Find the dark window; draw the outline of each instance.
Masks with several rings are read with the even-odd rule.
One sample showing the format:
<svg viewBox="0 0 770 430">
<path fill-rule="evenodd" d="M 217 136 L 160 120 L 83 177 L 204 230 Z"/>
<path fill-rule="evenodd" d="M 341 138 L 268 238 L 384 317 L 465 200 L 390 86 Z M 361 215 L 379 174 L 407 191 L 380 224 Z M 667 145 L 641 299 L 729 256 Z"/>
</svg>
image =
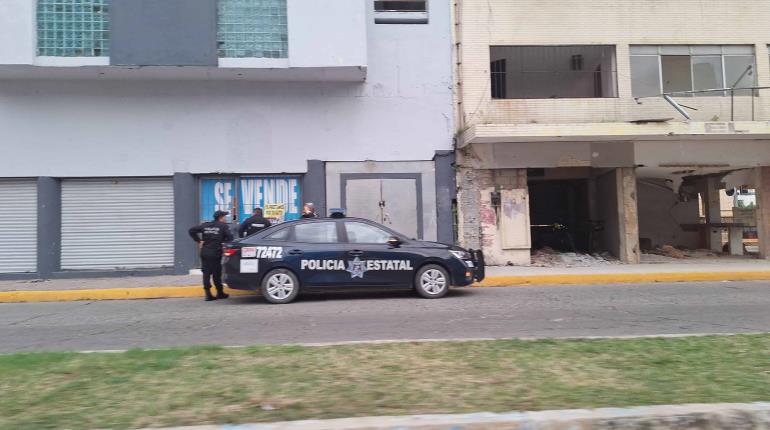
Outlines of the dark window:
<svg viewBox="0 0 770 430">
<path fill-rule="evenodd" d="M 290 228 L 284 228 L 282 229 L 277 231 L 273 233 L 266 237 L 267 240 L 287 240 L 289 236 Z"/>
<path fill-rule="evenodd" d="M 492 97 L 495 98 L 502 99 L 506 98 L 506 59 L 502 59 L 491 62 L 491 73 L 492 79 L 491 83 L 492 87 Z"/>
<path fill-rule="evenodd" d="M 399 1 L 383 0 L 375 0 L 375 11 L 385 11 L 408 12 L 426 12 L 426 0 Z"/>
<path fill-rule="evenodd" d="M 564 98 L 592 98 L 617 97 L 617 85 L 615 47 L 606 45 L 570 45 L 568 46 L 494 46 L 490 47 L 491 63 L 491 85 L 493 98 L 520 99 Z"/>
<path fill-rule="evenodd" d="M 336 226 L 336 222 L 312 222 L 314 223 L 299 224 L 294 226 L 295 240 L 299 242 L 312 243 L 334 243 L 338 242 Z"/>
<path fill-rule="evenodd" d="M 428 15 L 427 0 L 403 0 L 399 1 L 387 0 L 374 0 L 375 24 L 424 24 L 428 22 Z"/>
<path fill-rule="evenodd" d="M 345 227 L 348 240 L 349 243 L 386 244 L 392 235 L 384 230 L 370 225 L 358 222 L 345 222 Z"/>
</svg>

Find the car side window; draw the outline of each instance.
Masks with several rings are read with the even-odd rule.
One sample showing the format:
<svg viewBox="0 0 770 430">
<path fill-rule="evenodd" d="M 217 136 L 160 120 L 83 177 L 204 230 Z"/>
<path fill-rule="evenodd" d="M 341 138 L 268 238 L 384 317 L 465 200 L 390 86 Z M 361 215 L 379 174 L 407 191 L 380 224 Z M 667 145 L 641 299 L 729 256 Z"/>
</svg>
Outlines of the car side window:
<svg viewBox="0 0 770 430">
<path fill-rule="evenodd" d="M 290 228 L 283 228 L 269 235 L 264 239 L 268 240 L 272 240 L 274 241 L 283 240 L 287 240 L 289 236 Z"/>
<path fill-rule="evenodd" d="M 364 223 L 356 222 L 344 222 L 349 244 L 350 243 L 369 244 L 385 244 L 394 235 L 384 230 Z"/>
<path fill-rule="evenodd" d="M 294 230 L 295 240 L 299 242 L 312 243 L 334 243 L 338 242 L 337 231 L 335 222 L 313 222 L 311 223 L 294 225 Z"/>
</svg>

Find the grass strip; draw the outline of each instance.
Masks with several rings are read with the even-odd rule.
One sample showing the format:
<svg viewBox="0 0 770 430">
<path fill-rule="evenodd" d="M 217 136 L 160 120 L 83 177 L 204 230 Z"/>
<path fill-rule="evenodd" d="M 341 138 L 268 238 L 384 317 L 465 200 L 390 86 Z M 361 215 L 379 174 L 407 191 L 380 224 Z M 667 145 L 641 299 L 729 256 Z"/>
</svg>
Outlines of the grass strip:
<svg viewBox="0 0 770 430">
<path fill-rule="evenodd" d="M 495 341 L 330 346 L 324 347 L 268 346 L 233 349 L 207 347 L 116 353 L 27 353 L 0 355 L 0 429 L 93 428 L 123 428 L 256 422 L 358 416 L 487 411 L 536 410 L 687 403 L 748 402 L 770 400 L 770 335 L 725 336 L 599 340 Z"/>
</svg>

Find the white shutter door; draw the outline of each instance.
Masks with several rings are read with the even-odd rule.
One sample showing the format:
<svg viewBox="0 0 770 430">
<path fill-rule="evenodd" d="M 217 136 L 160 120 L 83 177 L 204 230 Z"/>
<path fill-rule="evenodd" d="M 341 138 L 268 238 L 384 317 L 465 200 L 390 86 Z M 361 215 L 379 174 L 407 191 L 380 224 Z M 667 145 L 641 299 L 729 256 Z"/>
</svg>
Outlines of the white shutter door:
<svg viewBox="0 0 770 430">
<path fill-rule="evenodd" d="M 33 180 L 7 181 L 2 180 L 0 184 L 0 273 L 37 272 L 37 182 Z"/>
<path fill-rule="evenodd" d="M 61 269 L 66 270 L 154 268 L 172 266 L 174 257 L 174 212 L 173 183 L 171 179 L 115 179 L 111 180 L 63 180 L 62 185 L 62 228 Z"/>
</svg>

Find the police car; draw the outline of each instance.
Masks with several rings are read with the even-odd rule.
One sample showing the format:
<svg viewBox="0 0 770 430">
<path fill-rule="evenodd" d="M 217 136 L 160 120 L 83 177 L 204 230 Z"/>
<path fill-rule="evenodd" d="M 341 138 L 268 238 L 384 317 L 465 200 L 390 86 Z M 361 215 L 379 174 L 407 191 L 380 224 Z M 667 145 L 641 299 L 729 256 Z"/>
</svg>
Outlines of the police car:
<svg viewBox="0 0 770 430">
<path fill-rule="evenodd" d="M 313 288 L 366 287 L 414 289 L 423 298 L 439 298 L 446 295 L 450 286 L 466 286 L 484 278 L 483 254 L 479 251 L 470 252 L 459 247 L 408 238 L 388 228 L 368 220 L 355 218 L 311 218 L 282 223 L 225 245 L 223 261 L 225 283 L 232 289 L 260 291 L 268 302 L 280 304 L 292 302 L 302 290 Z"/>
</svg>

